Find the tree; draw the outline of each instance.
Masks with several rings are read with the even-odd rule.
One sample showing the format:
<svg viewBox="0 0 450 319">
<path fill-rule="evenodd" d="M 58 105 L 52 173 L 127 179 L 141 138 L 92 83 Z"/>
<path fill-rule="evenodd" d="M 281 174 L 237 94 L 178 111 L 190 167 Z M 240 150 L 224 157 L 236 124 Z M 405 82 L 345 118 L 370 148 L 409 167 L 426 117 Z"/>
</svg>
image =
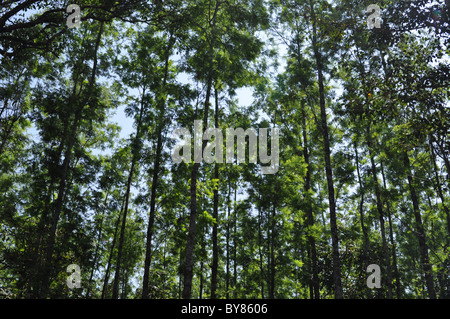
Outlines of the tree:
<svg viewBox="0 0 450 319">
<path fill-rule="evenodd" d="M 193 31 L 198 33 L 190 40 L 197 51 L 191 55 L 187 51 L 189 66 L 188 71 L 192 71 L 197 79 L 204 82 L 206 87 L 202 124 L 203 132 L 207 129 L 213 85 L 214 80 L 219 81 L 217 65 L 217 61 L 228 59 L 227 64 L 222 66 L 226 71 L 229 66 L 230 70 L 225 72 L 231 76 L 227 79 L 233 89 L 241 85 L 239 76 L 233 74 L 245 73 L 244 65 L 253 60 L 260 49 L 260 42 L 250 34 L 249 30 L 256 28 L 260 23 L 251 12 L 251 8 L 245 7 L 238 3 L 232 5 L 228 2 L 218 1 L 207 1 L 200 3 L 192 8 L 194 12 L 198 12 L 199 21 L 194 21 Z M 191 298 L 193 267 L 193 255 L 195 240 L 195 233 L 197 210 L 197 181 L 201 158 L 196 157 L 192 166 L 190 184 L 190 216 L 188 240 L 186 248 L 186 256 L 184 280 L 183 298 Z M 231 41 L 227 43 L 222 42 L 227 30 L 231 33 Z M 265 14 L 256 6 L 260 3 L 256 1 L 251 7 L 259 14 Z M 250 43 L 247 52 L 241 52 L 245 39 Z M 237 22 L 238 29 L 232 30 L 233 22 Z M 202 154 L 206 144 L 205 139 L 201 146 Z M 207 21 L 202 21 L 206 15 Z M 233 51 L 232 43 L 236 46 Z M 236 54 L 242 54 L 241 58 Z M 231 64 L 232 60 L 236 65 Z"/>
<path fill-rule="evenodd" d="M 281 0 L 121 1 L 78 1 L 82 20 L 79 29 L 66 26 L 68 15 L 64 1 L 3 0 L 0 17 L 0 298 L 105 298 L 137 299 L 189 298 L 316 299 L 341 298 L 450 298 L 450 228 L 449 53 L 448 1 L 380 1 L 381 27 L 368 28 L 368 1 Z M 250 153 L 241 158 L 239 148 L 226 149 L 233 161 L 210 161 L 218 152 L 219 134 L 210 134 L 213 127 L 225 132 L 229 128 L 253 129 L 262 134 L 256 149 L 262 162 L 254 161 Z M 194 150 L 195 159 L 179 163 L 172 158 L 177 142 L 175 128 L 192 128 L 194 122 L 207 135 L 181 151 Z M 274 145 L 275 127 L 279 133 L 279 164 L 275 174 L 264 174 L 264 153 Z M 367 267 L 373 263 L 381 267 L 381 288 L 369 289 Z M 68 265 L 80 266 L 81 289 L 69 285 Z M 263 129 L 269 129 L 265 145 Z"/>
</svg>

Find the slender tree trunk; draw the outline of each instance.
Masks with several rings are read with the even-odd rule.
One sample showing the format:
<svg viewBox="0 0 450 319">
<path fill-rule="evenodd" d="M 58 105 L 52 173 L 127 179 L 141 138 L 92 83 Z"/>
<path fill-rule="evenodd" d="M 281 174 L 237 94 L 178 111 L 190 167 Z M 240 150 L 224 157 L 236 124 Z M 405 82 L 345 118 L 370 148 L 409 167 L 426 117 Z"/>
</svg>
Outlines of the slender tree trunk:
<svg viewBox="0 0 450 319">
<path fill-rule="evenodd" d="M 124 209 L 119 240 L 118 246 L 118 250 L 116 264 L 115 274 L 113 284 L 112 299 L 117 299 L 118 297 L 121 266 L 121 262 L 125 233 L 129 201 L 131 185 L 132 181 L 135 164 L 135 162 L 133 159 L 132 162 L 127 182 L 127 186 L 125 198 L 125 205 Z"/>
<path fill-rule="evenodd" d="M 400 277 L 397 264 L 397 258 L 395 240 L 394 242 L 393 228 L 391 215 L 389 201 L 387 197 L 386 199 L 386 206 L 389 225 L 389 231 L 390 241 L 392 249 L 392 254 L 393 268 L 396 284 L 396 295 L 397 299 L 401 299 L 401 288 Z M 383 185 L 385 190 L 387 190 L 386 180 L 384 170 L 383 162 L 381 162 L 381 170 L 383 181 Z"/>
<path fill-rule="evenodd" d="M 237 249 L 238 245 L 237 238 L 237 189 L 237 183 L 235 183 L 234 188 L 234 195 L 233 212 L 233 228 L 234 226 L 233 235 L 233 287 L 234 289 L 233 294 L 233 298 L 236 299 L 237 297 Z"/>
<path fill-rule="evenodd" d="M 379 220 L 382 240 L 382 247 L 384 255 L 387 275 L 388 299 L 392 299 L 392 274 L 391 270 L 390 257 L 386 238 L 384 217 L 383 206 L 379 187 L 378 176 L 377 170 L 373 153 L 372 144 L 372 140 L 370 128 L 370 124 L 367 125 L 366 140 L 368 148 L 371 165 L 372 176 L 373 180 L 376 199 L 376 203 L 378 215 Z"/>
<path fill-rule="evenodd" d="M 305 191 L 307 203 L 307 220 L 309 229 L 308 240 L 309 244 L 311 253 L 311 259 L 312 279 L 310 285 L 312 289 L 312 293 L 311 298 L 320 299 L 320 292 L 318 276 L 317 254 L 315 238 L 310 234 L 314 225 L 313 207 L 310 193 L 311 185 L 311 175 L 312 169 L 309 160 L 309 149 L 307 132 L 306 123 L 306 113 L 303 107 L 302 109 L 302 120 L 303 146 L 303 152 L 305 163 L 307 166 L 305 181 Z"/>
<path fill-rule="evenodd" d="M 166 101 L 162 98 L 159 102 L 159 108 L 160 118 L 157 127 L 157 144 L 155 162 L 153 171 L 151 191 L 150 210 L 147 232 L 146 250 L 144 266 L 144 272 L 142 290 L 142 299 L 147 299 L 149 291 L 148 289 L 150 268 L 152 256 L 152 244 L 153 228 L 156 210 L 156 192 L 159 181 L 159 174 L 163 144 L 163 138 L 162 134 L 165 120 L 165 111 L 166 107 L 165 105 Z M 166 52 L 163 83 L 161 89 L 164 93 L 166 89 L 169 67 L 169 61 L 170 53 L 176 39 L 171 35 L 169 41 Z"/>
<path fill-rule="evenodd" d="M 200 272 L 199 277 L 200 275 L 199 290 L 199 299 L 203 299 L 203 271 L 204 263 L 202 259 L 200 262 Z"/>
<path fill-rule="evenodd" d="M 272 241 L 271 234 L 271 219 L 269 213 L 270 212 L 266 212 L 267 217 L 266 232 L 267 242 L 266 246 L 267 256 L 267 271 L 266 269 L 267 275 L 267 283 L 268 297 L 269 299 L 273 299 L 272 285 L 271 278 L 272 253 L 271 252 L 272 247 L 271 246 Z"/>
<path fill-rule="evenodd" d="M 166 298 L 167 284 L 166 276 L 167 272 L 167 260 L 166 256 L 167 252 L 167 237 L 164 242 L 163 253 L 163 268 L 162 281 L 163 283 L 162 298 Z"/>
<path fill-rule="evenodd" d="M 213 218 L 215 219 L 215 223 L 213 225 L 212 237 L 213 253 L 212 261 L 211 278 L 211 299 L 216 299 L 217 278 L 218 264 L 218 208 L 219 202 L 218 186 L 214 189 L 213 202 Z M 216 87 L 215 92 L 215 127 L 219 128 L 219 104 L 218 91 Z M 217 180 L 219 179 L 219 170 L 218 163 L 215 163 L 214 172 L 214 179 Z"/>
<path fill-rule="evenodd" d="M 203 299 L 204 281 L 204 259 L 203 261 L 204 256 L 206 256 L 205 242 L 205 238 L 204 234 L 205 230 L 205 226 L 203 226 L 201 230 L 201 238 L 200 242 L 201 252 L 200 262 L 199 283 L 199 299 Z"/>
<path fill-rule="evenodd" d="M 191 295 L 193 274 L 193 255 L 195 243 L 195 233 L 197 209 L 197 180 L 200 163 L 195 162 L 191 172 L 190 195 L 190 220 L 188 234 L 188 239 L 186 249 L 186 256 L 184 278 L 183 299 L 190 299 Z M 209 68 L 207 82 L 207 87 L 204 108 L 203 132 L 207 129 L 208 123 L 208 116 L 210 104 L 210 99 L 212 87 L 213 73 L 213 59 L 214 37 L 214 31 L 220 2 L 217 2 L 212 20 L 211 28 L 213 35 L 211 38 L 209 52 L 211 56 L 209 62 Z M 203 152 L 207 142 L 203 140 L 201 151 Z"/>
<path fill-rule="evenodd" d="M 196 214 L 197 216 L 197 182 L 198 174 L 200 163 L 196 162 L 193 166 L 191 173 L 190 194 L 190 220 L 189 224 L 188 237 L 186 249 L 186 256 L 184 278 L 183 299 L 190 299 L 191 297 L 192 284 L 193 274 L 193 256 L 195 244 Z M 208 120 L 209 100 L 211 94 L 212 80 L 211 76 L 208 81 L 207 92 L 205 104 L 205 109 L 203 123 L 203 131 L 206 129 Z M 203 141 L 202 146 L 202 154 L 205 146 L 205 141 Z"/>
<path fill-rule="evenodd" d="M 93 276 L 96 269 L 97 262 L 100 243 L 103 229 L 104 212 L 103 208 L 101 219 L 98 226 L 98 230 L 97 243 L 95 250 L 93 263 L 88 283 L 88 286 L 86 294 L 86 298 L 89 298 L 90 296 L 91 287 L 92 283 Z M 106 195 L 103 206 L 106 207 L 108 197 L 108 193 Z"/>
<path fill-rule="evenodd" d="M 429 298 L 436 299 L 431 266 L 429 261 L 428 250 L 425 233 L 421 217 L 419 205 L 419 201 L 414 185 L 413 178 L 411 172 L 411 167 L 409 157 L 405 151 L 403 158 L 404 163 L 408 173 L 408 183 L 411 197 L 413 204 L 413 209 L 415 220 L 416 233 L 418 238 L 421 258 L 422 267 L 424 272 L 426 286 Z"/>
<path fill-rule="evenodd" d="M 124 271 L 124 279 L 122 283 L 121 298 L 122 299 L 126 299 L 127 293 L 126 291 L 128 286 L 129 272 L 128 268 L 126 268 L 122 271 Z"/>
<path fill-rule="evenodd" d="M 182 286 L 183 280 L 182 275 L 183 275 L 181 270 L 183 266 L 183 262 L 184 258 L 183 257 L 182 248 L 180 248 L 179 259 L 179 270 L 180 268 L 179 275 L 179 279 L 178 292 L 179 298 L 182 298 Z"/>
<path fill-rule="evenodd" d="M 360 222 L 363 235 L 364 244 L 361 261 L 362 265 L 361 277 L 366 277 L 366 269 L 369 264 L 368 258 L 369 246 L 369 238 L 367 230 L 364 219 L 364 206 L 365 188 L 363 185 L 360 170 L 359 156 L 357 142 L 355 141 L 353 145 L 355 152 L 355 158 L 359 188 L 360 195 L 359 206 Z"/>
<path fill-rule="evenodd" d="M 227 205 L 227 219 L 226 240 L 226 299 L 229 299 L 230 277 L 230 254 L 231 256 L 230 247 L 230 232 L 231 210 L 231 183 L 229 178 L 228 183 Z"/>
<path fill-rule="evenodd" d="M 263 259 L 262 246 L 263 248 L 262 231 L 261 226 L 263 222 L 263 217 L 261 207 L 258 207 L 258 214 L 259 218 L 258 229 L 258 244 L 260 263 L 260 278 L 259 278 L 261 289 L 261 298 L 264 299 L 264 279 L 265 277 L 263 263 Z"/>
<path fill-rule="evenodd" d="M 318 78 L 320 104 L 321 116 L 321 127 L 323 138 L 324 148 L 325 168 L 327 181 L 330 216 L 330 224 L 332 241 L 333 263 L 333 276 L 335 295 L 335 299 L 343 299 L 343 294 L 341 276 L 338 235 L 336 212 L 335 193 L 334 188 L 333 175 L 331 163 L 331 154 L 325 102 L 325 94 L 323 72 L 322 57 L 317 42 L 317 35 L 316 20 L 313 3 L 311 0 L 310 5 L 312 24 L 313 29 L 312 36 L 312 43 L 317 70 Z"/>
<path fill-rule="evenodd" d="M 48 213 L 50 210 L 52 194 L 53 194 L 56 182 L 56 178 L 55 174 L 52 174 L 50 180 L 43 210 L 38 225 L 38 232 L 33 247 L 31 263 L 32 267 L 30 271 L 29 280 L 26 294 L 27 298 L 39 297 L 39 291 L 42 280 L 40 274 L 40 270 L 43 269 L 45 260 L 43 260 L 45 256 L 42 250 L 43 240 L 47 232 L 46 225 L 50 223 Z M 64 141 L 61 141 L 57 154 L 55 157 L 54 163 L 59 163 L 62 153 L 64 145 Z M 64 129 L 67 129 L 66 124 Z M 65 136 L 66 132 L 62 135 Z"/>
<path fill-rule="evenodd" d="M 363 253 L 365 264 L 366 267 L 367 259 L 367 255 L 369 248 L 369 238 L 366 226 L 365 227 L 364 216 L 364 212 L 363 208 L 364 204 L 364 191 L 365 189 L 362 183 L 359 161 L 359 156 L 357 146 L 355 141 L 354 145 L 355 153 L 355 158 L 357 171 L 358 181 L 360 189 L 360 195 L 359 208 L 360 218 L 361 228 L 363 233 L 364 243 L 364 251 Z"/>
<path fill-rule="evenodd" d="M 144 109 L 145 107 L 144 99 L 145 93 L 145 89 L 144 87 L 142 94 L 141 104 L 136 132 L 136 135 L 133 141 L 132 146 L 132 156 L 131 165 L 128 176 L 126 192 L 125 197 L 125 204 L 123 214 L 121 229 L 118 246 L 118 250 L 116 264 L 115 275 L 113 285 L 112 299 L 117 299 L 119 295 L 119 283 L 120 279 L 121 263 L 123 248 L 125 237 L 125 233 L 128 210 L 129 203 L 131 191 L 131 186 L 137 161 L 140 154 L 140 142 Z"/>
<path fill-rule="evenodd" d="M 276 272 L 275 250 L 275 244 L 276 232 L 275 228 L 276 224 L 275 220 L 276 214 L 276 204 L 274 201 L 272 209 L 271 224 L 271 229 L 270 233 L 271 233 L 270 239 L 271 238 L 270 256 L 271 261 L 270 266 L 270 285 L 269 298 L 274 300 L 275 296 L 275 279 L 276 275 L 275 270 Z"/>
<path fill-rule="evenodd" d="M 110 273 L 110 271 L 112 263 L 112 259 L 114 254 L 114 250 L 117 239 L 117 235 L 121 219 L 121 217 L 124 207 L 124 203 L 123 201 L 121 206 L 122 206 L 120 210 L 115 224 L 114 231 L 113 240 L 111 245 L 110 252 L 108 258 L 107 269 L 106 267 L 105 276 L 103 281 L 103 285 L 101 299 L 105 299 L 107 295 L 107 291 Z"/>
<path fill-rule="evenodd" d="M 393 230 L 390 210 L 389 199 L 387 198 L 385 199 L 389 226 L 389 233 L 392 250 L 391 254 L 392 254 L 392 264 L 394 272 L 396 283 L 396 293 L 397 299 L 400 299 L 401 293 L 401 286 L 399 273 L 397 263 L 397 258 L 394 238 L 393 235 Z M 382 65 L 384 73 L 384 79 L 386 83 L 389 83 L 390 81 L 388 77 L 388 71 L 386 62 L 384 57 L 385 51 L 379 50 Z M 387 190 L 385 177 L 384 172 L 383 162 L 381 160 L 381 173 L 382 173 L 384 189 Z M 364 70 L 364 68 L 361 69 Z M 365 74 L 364 77 L 365 79 Z M 367 97 L 366 100 L 367 102 Z"/>
</svg>

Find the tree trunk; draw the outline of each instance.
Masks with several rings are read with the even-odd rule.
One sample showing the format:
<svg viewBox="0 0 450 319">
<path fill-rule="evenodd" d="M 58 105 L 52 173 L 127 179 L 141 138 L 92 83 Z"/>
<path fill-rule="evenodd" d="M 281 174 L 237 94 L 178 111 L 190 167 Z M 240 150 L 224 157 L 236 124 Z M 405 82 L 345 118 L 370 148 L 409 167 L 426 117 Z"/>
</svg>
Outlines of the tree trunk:
<svg viewBox="0 0 450 319">
<path fill-rule="evenodd" d="M 120 236 L 118 246 L 118 251 L 117 255 L 115 275 L 113 285 L 112 299 L 117 299 L 118 297 L 121 265 L 121 261 L 124 241 L 125 233 L 129 202 L 131 191 L 131 186 L 134 174 L 135 167 L 140 153 L 140 142 L 143 117 L 145 102 L 144 104 L 145 87 L 142 94 L 141 104 L 136 132 L 136 135 L 133 141 L 132 146 L 132 159 L 128 177 L 125 198 L 125 203 L 122 221 Z"/>
<path fill-rule="evenodd" d="M 218 186 L 214 189 L 213 202 L 213 218 L 215 219 L 215 223 L 213 225 L 212 238 L 213 252 L 211 274 L 211 299 L 216 299 L 217 278 L 218 264 L 218 209 L 219 201 Z M 218 95 L 218 91 L 216 87 L 215 92 L 215 127 L 219 129 L 219 108 L 218 104 L 219 102 Z M 214 179 L 217 180 L 219 179 L 219 170 L 218 163 L 215 163 L 214 172 Z"/>
<path fill-rule="evenodd" d="M 93 263 L 89 279 L 88 284 L 86 295 L 86 299 L 90 297 L 91 286 L 94 273 L 96 269 L 97 262 L 100 243 L 103 229 L 104 211 L 104 209 L 102 209 L 102 214 L 101 219 L 98 226 L 98 230 L 97 243 L 95 250 Z M 110 194 L 106 194 L 106 196 L 104 202 L 103 207 L 106 207 L 108 196 Z"/>
<path fill-rule="evenodd" d="M 191 297 L 192 282 L 193 276 L 193 255 L 195 244 L 195 230 L 196 226 L 197 204 L 197 180 L 200 163 L 195 162 L 193 166 L 191 173 L 190 194 L 190 220 L 189 224 L 188 237 L 186 249 L 186 256 L 184 278 L 183 299 L 190 299 Z M 203 124 L 203 131 L 206 129 L 208 120 L 209 100 L 211 94 L 212 78 L 210 78 L 208 82 L 206 99 L 205 104 L 205 110 Z M 205 147 L 205 141 L 203 141 L 202 146 L 202 154 Z"/>
<path fill-rule="evenodd" d="M 266 269 L 267 277 L 267 283 L 268 297 L 269 299 L 273 299 L 272 285 L 271 278 L 272 253 L 271 252 L 272 247 L 271 246 L 272 241 L 271 234 L 270 229 L 271 231 L 271 222 L 270 224 L 271 219 L 268 211 L 267 214 L 266 233 L 267 241 L 266 239 L 267 245 L 266 243 L 267 259 L 267 271 Z"/>
<path fill-rule="evenodd" d="M 306 123 L 306 113 L 303 107 L 302 109 L 302 120 L 303 146 L 303 152 L 305 163 L 307 166 L 305 181 L 305 190 L 307 205 L 307 217 L 308 227 L 310 228 L 308 236 L 308 240 L 311 252 L 311 259 L 312 279 L 310 284 L 312 292 L 311 298 L 320 299 L 320 292 L 318 276 L 317 254 L 315 238 L 310 234 L 312 230 L 311 229 L 314 225 L 313 207 L 310 193 L 311 185 L 311 175 L 312 169 L 309 160 L 309 149 L 307 132 Z"/>
<path fill-rule="evenodd" d="M 30 271 L 30 278 L 27 291 L 27 297 L 39 297 L 40 291 L 40 286 L 42 283 L 42 279 L 39 274 L 41 269 L 45 266 L 44 253 L 42 250 L 41 244 L 45 236 L 47 224 L 50 224 L 48 211 L 50 211 L 51 201 L 57 181 L 57 175 L 53 172 L 50 177 L 50 180 L 44 206 L 42 212 L 42 214 L 38 224 L 38 233 L 33 246 L 32 259 L 31 265 L 33 265 Z M 53 166 L 60 162 L 63 152 L 65 143 L 65 139 L 61 138 L 60 142 L 53 160 Z M 69 129 L 68 120 L 63 121 L 64 129 L 62 136 L 65 137 Z M 75 82 L 73 86 L 73 91 L 72 95 L 75 96 L 76 92 L 77 82 Z"/>
<path fill-rule="evenodd" d="M 428 250 L 425 233 L 420 213 L 419 200 L 414 186 L 409 157 L 405 150 L 405 152 L 403 155 L 403 160 L 408 174 L 407 178 L 411 197 L 413 204 L 413 209 L 415 220 L 416 233 L 418 238 L 420 250 L 421 260 L 423 271 L 424 271 L 426 287 L 427 289 L 429 298 L 436 299 L 436 295 L 435 293 L 431 266 L 429 261 Z"/>
<path fill-rule="evenodd" d="M 201 251 L 200 266 L 199 279 L 199 299 L 203 299 L 204 278 L 204 261 L 203 259 L 206 254 L 207 254 L 205 248 L 204 231 L 205 226 L 203 226 L 201 230 L 201 239 L 200 243 Z"/>
<path fill-rule="evenodd" d="M 106 298 L 109 279 L 111 266 L 112 262 L 112 258 L 114 253 L 114 249 L 117 239 L 117 235 L 120 223 L 121 217 L 124 207 L 124 203 L 123 201 L 121 206 L 122 206 L 120 210 L 115 224 L 114 231 L 113 239 L 110 250 L 110 255 L 109 253 L 107 267 L 105 272 L 105 276 L 103 281 L 103 285 L 101 299 L 105 299 Z"/>
<path fill-rule="evenodd" d="M 275 296 L 275 280 L 276 272 L 275 274 L 276 269 L 275 254 L 275 241 L 276 233 L 275 228 L 276 224 L 275 220 L 276 214 L 276 205 L 274 201 L 272 208 L 271 224 L 270 229 L 270 244 L 271 242 L 270 251 L 270 283 L 269 298 L 274 300 Z"/>
<path fill-rule="evenodd" d="M 237 183 L 235 183 L 234 188 L 234 196 L 233 211 L 234 209 L 233 224 L 234 229 L 233 232 L 233 263 L 233 298 L 236 299 L 237 297 L 237 249 L 238 245 L 237 240 L 237 205 L 236 207 L 237 199 Z"/>
<path fill-rule="evenodd" d="M 203 299 L 203 269 L 204 263 L 202 259 L 200 262 L 200 274 L 199 291 L 199 299 Z"/>
<path fill-rule="evenodd" d="M 231 198 L 230 200 L 231 192 L 231 183 L 229 178 L 228 182 L 227 207 L 227 219 L 226 240 L 226 299 L 229 299 L 230 276 L 230 254 L 231 256 L 230 247 L 230 231 L 231 209 Z"/>
<path fill-rule="evenodd" d="M 372 176 L 373 180 L 376 199 L 376 203 L 382 239 L 382 247 L 384 255 L 387 275 L 388 299 L 392 299 L 392 276 L 389 251 L 387 246 L 384 217 L 383 208 L 379 186 L 378 179 L 378 175 L 374 157 L 372 147 L 372 140 L 370 128 L 370 124 L 367 125 L 366 140 L 368 148 L 371 165 Z"/>
<path fill-rule="evenodd" d="M 397 299 L 401 299 L 401 286 L 399 273 L 397 263 L 396 247 L 394 239 L 393 232 L 392 222 L 390 208 L 389 201 L 386 197 L 386 206 L 389 225 L 389 233 L 392 250 L 393 269 L 396 282 L 396 295 Z M 385 174 L 384 173 L 384 169 L 383 162 L 381 162 L 381 170 L 383 181 L 383 185 L 385 190 L 387 190 Z"/>
<path fill-rule="evenodd" d="M 197 180 L 200 163 L 195 162 L 191 172 L 190 195 L 190 220 L 188 234 L 188 239 L 186 249 L 186 256 L 184 278 L 183 299 L 190 299 L 191 297 L 193 270 L 193 255 L 195 243 L 195 233 L 197 209 Z M 209 98 L 210 100 L 212 86 L 213 72 L 213 60 L 214 34 L 211 38 L 209 52 L 211 56 L 209 62 L 209 68 L 207 82 L 207 87 L 204 108 L 203 133 L 207 129 L 208 123 L 208 115 L 210 103 Z M 214 31 L 218 11 L 220 2 L 217 2 L 212 20 L 211 29 Z M 207 141 L 203 140 L 201 151 L 203 152 Z"/>
<path fill-rule="evenodd" d="M 327 177 L 328 194 L 330 214 L 330 224 L 332 241 L 333 263 L 333 275 L 335 298 L 338 299 L 343 299 L 343 294 L 341 278 L 340 260 L 339 253 L 338 232 L 337 225 L 335 196 L 332 167 L 331 164 L 331 154 L 325 102 L 325 94 L 323 72 L 322 57 L 319 50 L 317 42 L 317 37 L 316 20 L 313 3 L 314 2 L 310 1 L 310 6 L 313 30 L 312 35 L 312 43 L 317 70 L 318 78 L 320 104 L 321 116 L 321 129 L 323 137 L 326 179 Z"/>
<path fill-rule="evenodd" d="M 160 121 L 157 126 L 157 144 L 155 162 L 153 171 L 151 191 L 150 210 L 147 232 L 146 250 L 144 268 L 144 272 L 142 290 L 142 299 L 147 299 L 149 291 L 148 287 L 149 281 L 149 275 L 152 256 L 152 244 L 153 228 L 156 210 L 156 192 L 159 180 L 159 174 L 163 144 L 162 130 L 164 126 L 166 103 L 165 99 L 161 99 L 159 102 Z M 164 74 L 163 83 L 161 89 L 164 92 L 166 88 L 169 68 L 169 61 L 170 53 L 176 39 L 171 35 L 168 43 L 165 59 Z"/>
<path fill-rule="evenodd" d="M 359 156 L 357 143 L 355 140 L 354 144 L 355 158 L 359 188 L 360 195 L 359 208 L 360 220 L 362 232 L 363 234 L 364 244 L 361 261 L 362 266 L 361 277 L 366 277 L 366 267 L 370 264 L 368 259 L 369 245 L 369 238 L 367 230 L 364 219 L 364 204 L 365 188 L 363 185 L 361 177 L 359 160 Z"/>
<path fill-rule="evenodd" d="M 258 214 L 259 218 L 258 229 L 258 246 L 260 262 L 259 264 L 260 268 L 260 277 L 259 279 L 261 288 L 261 299 L 264 299 L 264 279 L 265 275 L 264 274 L 263 259 L 262 246 L 263 248 L 262 231 L 261 226 L 263 222 L 263 217 L 261 207 L 258 207 Z"/>
</svg>

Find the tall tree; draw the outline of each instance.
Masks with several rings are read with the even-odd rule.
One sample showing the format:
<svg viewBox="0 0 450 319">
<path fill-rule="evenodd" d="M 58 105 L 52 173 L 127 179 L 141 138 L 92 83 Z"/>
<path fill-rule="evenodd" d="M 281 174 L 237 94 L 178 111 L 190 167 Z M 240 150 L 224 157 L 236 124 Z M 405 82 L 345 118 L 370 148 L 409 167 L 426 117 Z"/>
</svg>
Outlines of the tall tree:
<svg viewBox="0 0 450 319">
<path fill-rule="evenodd" d="M 56 201 L 51 204 L 51 227 L 49 231 L 48 241 L 45 253 L 45 260 L 43 268 L 43 273 L 41 291 L 41 296 L 46 296 L 48 292 L 50 276 L 50 270 L 55 242 L 56 230 L 60 217 L 67 188 L 68 177 L 74 144 L 75 144 L 78 127 L 84 109 L 88 103 L 92 102 L 92 96 L 96 79 L 98 56 L 97 56 L 100 45 L 103 32 L 104 24 L 105 23 L 101 22 L 97 31 L 92 58 L 93 62 L 93 65 L 89 79 L 88 86 L 84 93 L 85 95 L 81 97 L 81 101 L 76 101 L 76 86 L 74 86 L 73 94 L 69 100 L 75 104 L 74 121 L 68 132 L 68 136 L 65 144 L 64 159 L 62 163 L 59 181 L 58 193 Z"/>
<path fill-rule="evenodd" d="M 333 173 L 331 163 L 331 153 L 330 140 L 327 121 L 323 68 L 324 70 L 322 54 L 321 54 L 318 42 L 317 19 L 313 2 L 310 0 L 309 5 L 311 17 L 312 31 L 312 47 L 316 64 L 319 90 L 319 96 L 321 127 L 323 138 L 324 149 L 325 167 L 328 189 L 328 196 L 330 215 L 330 224 L 332 241 L 333 257 L 333 275 L 335 290 L 335 297 L 339 299 L 343 298 L 339 250 L 338 235 L 336 211 L 335 194 L 334 190 Z"/>
<path fill-rule="evenodd" d="M 202 129 L 204 133 L 208 127 L 208 123 L 213 85 L 214 80 L 223 80 L 219 77 L 218 68 L 218 61 L 223 61 L 222 69 L 227 76 L 222 82 L 226 83 L 233 90 L 237 87 L 242 86 L 248 79 L 246 67 L 248 63 L 255 59 L 261 48 L 261 42 L 248 30 L 254 30 L 259 26 L 264 26 L 265 13 L 264 8 L 259 1 L 252 2 L 250 7 L 245 6 L 238 2 L 208 1 L 198 3 L 193 9 L 198 13 L 199 21 L 193 20 L 194 37 L 192 40 L 196 51 L 188 60 L 191 64 L 188 70 L 195 74 L 195 78 L 203 82 L 206 87 L 203 108 Z M 184 279 L 183 298 L 191 298 L 193 271 L 193 255 L 195 243 L 195 232 L 197 213 L 197 182 L 202 154 L 206 145 L 206 139 L 197 146 L 201 154 L 194 154 L 194 162 L 192 166 L 190 184 L 190 215 L 188 239 L 186 250 L 186 257 Z M 247 51 L 243 47 L 243 43 L 247 43 Z M 205 22 L 203 17 L 207 18 Z"/>
</svg>

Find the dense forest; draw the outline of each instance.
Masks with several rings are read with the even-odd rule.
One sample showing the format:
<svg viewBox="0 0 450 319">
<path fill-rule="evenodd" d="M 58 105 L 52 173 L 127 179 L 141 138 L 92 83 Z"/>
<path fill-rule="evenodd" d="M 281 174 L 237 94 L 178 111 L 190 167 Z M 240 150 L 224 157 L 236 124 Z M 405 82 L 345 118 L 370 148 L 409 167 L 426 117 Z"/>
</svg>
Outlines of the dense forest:
<svg viewBox="0 0 450 319">
<path fill-rule="evenodd" d="M 116 1 L 112 0 L 0 0 L 0 298 L 185 299 L 332 299 L 337 298 L 450 299 L 450 4 L 448 0 L 363 0 L 195 0 Z M 205 135 L 182 148 L 183 161 L 173 161 L 179 132 L 194 132 L 194 121 Z M 239 128 L 248 135 L 248 143 L 230 144 L 217 133 Z M 379 284 L 370 287 L 371 265 L 379 266 Z M 280 160 L 269 174 L 262 170 L 276 154 Z M 259 132 L 259 145 L 252 144 L 251 132 Z"/>
</svg>

